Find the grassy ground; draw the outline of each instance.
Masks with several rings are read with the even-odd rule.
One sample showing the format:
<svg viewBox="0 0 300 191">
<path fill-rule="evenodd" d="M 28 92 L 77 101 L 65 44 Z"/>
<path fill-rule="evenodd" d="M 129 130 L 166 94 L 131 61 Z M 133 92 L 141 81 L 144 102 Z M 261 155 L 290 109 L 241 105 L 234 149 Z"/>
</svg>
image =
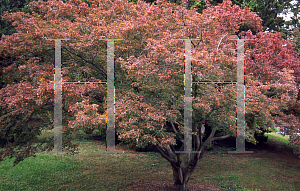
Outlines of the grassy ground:
<svg viewBox="0 0 300 191">
<path fill-rule="evenodd" d="M 300 152 L 299 153 L 300 149 L 295 146 L 291 145 L 290 145 L 289 141 L 290 137 L 288 136 L 284 136 L 278 133 L 276 133 L 278 130 L 278 128 L 274 129 L 271 129 L 271 132 L 270 133 L 266 133 L 266 135 L 270 138 L 269 141 L 270 144 L 283 145 L 284 145 L 284 147 L 294 150 L 294 152 L 298 154 L 299 156 Z"/>
<path fill-rule="evenodd" d="M 62 154 L 56 154 L 38 153 L 37 157 L 26 159 L 13 168 L 12 165 L 13 159 L 7 159 L 0 163 L 0 190 L 105 190 L 125 190 L 126 186 L 139 180 L 155 180 L 168 181 L 172 182 L 172 172 L 170 164 L 157 153 L 138 153 L 131 151 L 125 150 L 125 153 L 112 154 L 102 153 L 98 151 L 105 151 L 105 145 L 101 142 L 95 142 L 80 140 L 80 154 L 73 156 L 66 156 Z M 213 152 L 207 153 L 197 166 L 195 171 L 188 183 L 203 182 L 211 183 L 217 185 L 224 190 L 259 190 L 263 191 L 284 190 L 295 191 L 300 189 L 300 160 L 293 155 L 279 155 L 285 152 L 272 152 L 272 149 L 254 149 L 254 154 L 227 154 L 225 149 L 216 148 Z M 269 147 L 273 144 L 280 145 L 275 149 L 283 149 L 287 152 L 286 138 L 279 137 L 275 134 L 271 133 L 269 136 Z M 44 132 L 42 136 L 53 136 L 52 132 Z M 120 146 L 115 149 L 121 150 Z"/>
</svg>

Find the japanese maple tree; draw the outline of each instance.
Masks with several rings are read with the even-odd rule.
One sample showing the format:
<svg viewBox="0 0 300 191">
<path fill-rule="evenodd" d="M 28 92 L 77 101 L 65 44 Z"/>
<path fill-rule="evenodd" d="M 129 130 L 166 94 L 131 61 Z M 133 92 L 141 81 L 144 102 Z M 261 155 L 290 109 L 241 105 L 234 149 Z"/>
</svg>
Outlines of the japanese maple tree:
<svg viewBox="0 0 300 191">
<path fill-rule="evenodd" d="M 100 39 L 124 39 L 115 43 L 116 130 L 121 139 L 128 141 L 132 145 L 143 147 L 152 143 L 164 158 L 170 162 L 173 170 L 174 188 L 178 190 L 186 190 L 186 186 L 199 160 L 204 156 L 207 145 L 215 140 L 227 138 L 236 134 L 236 85 L 217 85 L 201 84 L 193 85 L 193 150 L 200 153 L 185 153 L 183 162 L 179 153 L 175 153 L 176 141 L 183 142 L 184 128 L 184 42 L 177 39 L 200 39 L 192 42 L 192 81 L 236 81 L 237 60 L 235 39 L 239 37 L 253 39 L 245 44 L 246 90 L 246 113 L 254 113 L 255 125 L 248 123 L 246 127 L 247 140 L 255 141 L 253 137 L 257 124 L 265 128 L 274 124 L 274 120 L 287 123 L 292 132 L 299 123 L 299 117 L 294 114 L 287 115 L 283 111 L 297 102 L 299 67 L 299 59 L 291 43 L 281 38 L 279 34 L 268 34 L 262 33 L 261 19 L 246 7 L 243 9 L 227 0 L 220 5 L 203 10 L 203 15 L 193 10 L 187 10 L 184 5 L 171 4 L 164 1 L 157 1 L 157 5 L 152 6 L 139 0 L 136 4 L 121 0 L 114 1 L 100 0 L 90 1 L 90 5 L 79 0 L 70 0 L 65 3 L 61 1 L 35 2 L 30 3 L 31 14 L 17 13 L 6 13 L 4 18 L 12 21 L 18 32 L 8 36 L 2 36 L 0 43 L 0 53 L 3 58 L 10 58 L 14 61 L 8 66 L 2 67 L 2 72 L 6 77 L 7 86 L 1 89 L 1 113 L 1 139 L 13 135 L 18 141 L 0 151 L 1 160 L 7 156 L 18 157 L 20 151 L 14 150 L 14 146 L 20 145 L 21 139 L 29 148 L 20 152 L 37 152 L 31 149 L 35 137 L 40 134 L 41 127 L 28 127 L 25 132 L 30 132 L 28 140 L 24 140 L 17 131 L 23 127 L 15 122 L 22 118 L 25 123 L 29 118 L 23 117 L 35 112 L 41 114 L 36 116 L 37 119 L 45 119 L 45 125 L 51 128 L 52 111 L 50 105 L 43 116 L 41 110 L 53 102 L 53 52 L 54 43 L 45 39 L 71 39 L 62 43 L 62 52 L 63 80 L 75 81 L 81 76 L 80 81 L 106 81 L 106 42 Z M 105 123 L 105 100 L 100 104 L 91 103 L 91 92 L 103 95 L 106 87 L 100 84 L 96 85 L 65 84 L 63 88 L 64 132 L 64 148 L 75 148 L 71 141 L 73 132 L 85 126 L 95 126 Z M 246 23 L 259 33 L 253 35 L 249 32 L 239 32 L 240 23 Z M 281 93 L 271 96 L 267 93 L 275 89 Z M 48 149 L 53 148 L 53 142 L 48 142 Z"/>
</svg>

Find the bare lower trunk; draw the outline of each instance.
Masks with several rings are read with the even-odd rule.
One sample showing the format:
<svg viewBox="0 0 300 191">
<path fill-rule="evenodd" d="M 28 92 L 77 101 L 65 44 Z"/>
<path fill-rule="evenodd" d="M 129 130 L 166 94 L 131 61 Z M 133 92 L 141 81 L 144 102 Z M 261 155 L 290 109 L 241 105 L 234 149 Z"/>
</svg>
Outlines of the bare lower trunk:
<svg viewBox="0 0 300 191">
<path fill-rule="evenodd" d="M 228 135 L 220 137 L 213 137 L 218 128 L 215 128 L 210 134 L 207 140 L 203 144 L 202 139 L 202 135 L 204 132 L 204 128 L 203 124 L 201 128 L 202 129 L 198 128 L 198 135 L 194 135 L 194 148 L 195 152 L 193 154 L 189 153 L 185 153 L 185 159 L 183 165 L 180 157 L 180 153 L 176 153 L 175 149 L 172 144 L 168 147 L 163 147 L 160 138 L 156 139 L 155 145 L 157 149 L 164 158 L 170 162 L 172 167 L 173 171 L 174 191 L 187 191 L 187 184 L 196 166 L 199 161 L 204 155 L 206 148 L 206 144 L 215 140 L 219 140 L 231 137 Z M 181 139 L 180 141 L 185 144 L 181 145 L 180 151 L 182 151 L 183 147 L 186 143 Z M 177 133 L 174 125 L 172 125 L 174 132 Z M 209 113 L 211 113 L 215 110 L 213 110 Z"/>
<path fill-rule="evenodd" d="M 191 173 L 186 173 L 184 174 L 182 170 L 182 167 L 173 167 L 173 174 L 174 186 L 174 190 L 177 191 L 186 191 L 187 189 L 187 185 L 189 178 L 187 178 L 191 176 Z"/>
<path fill-rule="evenodd" d="M 178 184 L 174 183 L 174 191 L 186 191 L 187 190 L 186 187 L 186 183 Z"/>
</svg>

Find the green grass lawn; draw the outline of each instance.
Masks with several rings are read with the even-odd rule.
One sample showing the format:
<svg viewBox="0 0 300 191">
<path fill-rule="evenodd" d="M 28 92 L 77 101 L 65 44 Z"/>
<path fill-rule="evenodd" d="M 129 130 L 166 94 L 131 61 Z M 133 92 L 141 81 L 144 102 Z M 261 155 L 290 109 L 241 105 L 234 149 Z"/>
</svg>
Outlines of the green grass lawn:
<svg viewBox="0 0 300 191">
<path fill-rule="evenodd" d="M 290 140 L 289 136 L 284 136 L 278 133 L 275 133 L 279 130 L 277 129 L 269 133 L 266 133 L 266 134 L 269 138 L 269 143 L 272 144 L 278 144 L 283 145 L 288 148 L 292 149 L 296 151 L 297 150 L 298 150 L 300 149 L 295 146 L 294 146 L 289 143 L 289 138 Z"/>
<path fill-rule="evenodd" d="M 284 136 L 275 132 L 269 132 L 271 133 L 266 133 L 266 134 L 270 139 L 271 137 L 270 141 L 275 143 L 275 142 L 283 144 L 287 146 L 289 145 L 289 138 L 288 136 Z"/>
<path fill-rule="evenodd" d="M 169 163 L 157 153 L 138 153 L 126 150 L 125 153 L 110 154 L 106 153 L 101 153 L 98 151 L 105 151 L 105 146 L 102 142 L 95 143 L 88 141 L 81 140 L 76 142 L 80 143 L 79 154 L 72 156 L 65 156 L 64 154 L 42 153 L 38 153 L 36 157 L 26 159 L 14 167 L 12 167 L 13 159 L 7 159 L 0 163 L 0 190 L 89 190 L 125 190 L 126 185 L 144 179 L 168 181 L 172 182 L 172 170 Z M 197 166 L 188 183 L 205 182 L 217 185 L 224 190 L 259 190 L 263 191 L 268 190 L 284 190 L 295 191 L 300 189 L 300 161 L 295 161 L 291 159 L 279 158 L 267 152 L 261 151 L 262 152 L 252 156 L 246 154 L 240 155 L 236 155 L 219 152 L 220 154 L 207 153 Z M 268 134 L 270 143 L 275 144 L 286 144 L 286 137 L 279 137 L 274 133 Z M 45 131 L 42 136 L 52 136 L 53 134 Z"/>
</svg>

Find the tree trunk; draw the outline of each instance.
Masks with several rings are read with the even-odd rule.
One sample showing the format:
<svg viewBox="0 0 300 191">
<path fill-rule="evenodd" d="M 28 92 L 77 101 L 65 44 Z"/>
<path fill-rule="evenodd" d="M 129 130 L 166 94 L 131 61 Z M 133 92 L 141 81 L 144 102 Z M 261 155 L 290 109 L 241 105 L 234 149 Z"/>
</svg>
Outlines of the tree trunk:
<svg viewBox="0 0 300 191">
<path fill-rule="evenodd" d="M 174 183 L 174 190 L 177 191 L 186 191 L 187 190 L 186 187 L 186 183 L 181 183 L 183 184 L 179 183 L 180 184 Z"/>
<path fill-rule="evenodd" d="M 188 180 L 187 178 L 185 182 L 185 180 L 184 175 L 182 171 L 182 168 L 180 167 L 172 167 L 173 169 L 173 174 L 174 186 L 174 190 L 177 191 L 186 191 L 187 189 L 187 184 Z"/>
</svg>

